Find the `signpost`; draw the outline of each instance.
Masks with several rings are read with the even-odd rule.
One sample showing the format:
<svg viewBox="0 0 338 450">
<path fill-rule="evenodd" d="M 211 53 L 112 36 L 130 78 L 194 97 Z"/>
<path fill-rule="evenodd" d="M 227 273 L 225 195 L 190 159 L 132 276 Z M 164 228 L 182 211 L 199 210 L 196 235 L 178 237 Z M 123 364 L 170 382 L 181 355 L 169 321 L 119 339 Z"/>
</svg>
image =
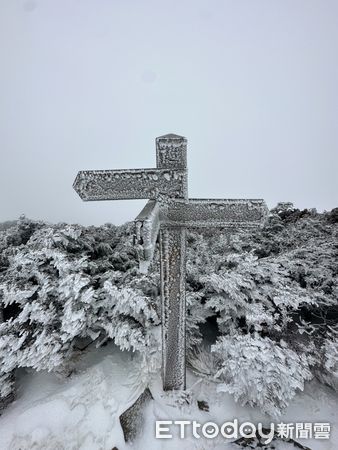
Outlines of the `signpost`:
<svg viewBox="0 0 338 450">
<path fill-rule="evenodd" d="M 187 228 L 196 228 L 200 227 L 245 228 L 262 226 L 267 216 L 268 210 L 264 200 L 200 199 L 188 199 L 187 172 L 187 138 L 171 134 L 156 138 L 156 155 L 157 167 L 152 169 L 79 171 L 73 186 L 83 201 L 129 199 L 150 199 L 135 220 L 135 244 L 138 250 L 141 271 L 145 273 L 152 259 L 158 235 L 160 239 L 162 325 L 162 377 L 164 390 L 185 389 L 186 384 L 185 351 L 185 320 L 186 232 Z"/>
</svg>

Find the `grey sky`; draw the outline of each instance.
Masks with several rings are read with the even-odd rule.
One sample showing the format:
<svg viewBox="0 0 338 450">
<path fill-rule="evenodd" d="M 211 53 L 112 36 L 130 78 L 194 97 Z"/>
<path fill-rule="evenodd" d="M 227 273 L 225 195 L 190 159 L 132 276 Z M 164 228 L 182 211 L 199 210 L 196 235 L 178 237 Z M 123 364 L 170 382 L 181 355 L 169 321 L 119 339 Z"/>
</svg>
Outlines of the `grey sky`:
<svg viewBox="0 0 338 450">
<path fill-rule="evenodd" d="M 71 187 L 78 169 L 138 168 L 155 166 L 155 137 L 170 132 L 186 136 L 188 140 L 189 197 L 230 198 L 265 198 L 271 208 L 278 201 L 293 201 L 297 207 L 316 207 L 320 210 L 337 207 L 338 115 L 338 2 L 334 0 L 173 0 L 169 1 L 127 0 L 0 0 L 0 221 L 17 218 L 22 212 L 32 218 L 88 224 L 121 223 L 136 216 L 145 201 L 82 202 Z"/>
</svg>

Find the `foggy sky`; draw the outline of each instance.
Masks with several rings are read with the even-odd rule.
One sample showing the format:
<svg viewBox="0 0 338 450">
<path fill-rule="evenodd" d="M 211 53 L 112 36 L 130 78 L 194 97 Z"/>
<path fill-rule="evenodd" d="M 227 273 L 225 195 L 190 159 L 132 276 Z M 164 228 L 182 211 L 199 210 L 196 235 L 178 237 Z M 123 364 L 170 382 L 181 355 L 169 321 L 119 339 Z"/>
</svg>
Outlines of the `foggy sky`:
<svg viewBox="0 0 338 450">
<path fill-rule="evenodd" d="M 337 205 L 338 81 L 338 2 L 334 0 L 178 0 L 164 1 L 152 0 L 0 0 L 0 221 L 18 218 L 20 214 L 53 222 L 65 221 L 85 224 L 122 223 L 135 217 L 146 201 L 82 202 L 71 186 L 78 170 L 155 167 L 155 138 L 166 133 L 174 133 L 188 137 L 189 196 L 205 198 L 264 198 L 271 208 L 279 201 L 293 201 L 298 208 L 312 207 L 329 210 Z"/>
</svg>

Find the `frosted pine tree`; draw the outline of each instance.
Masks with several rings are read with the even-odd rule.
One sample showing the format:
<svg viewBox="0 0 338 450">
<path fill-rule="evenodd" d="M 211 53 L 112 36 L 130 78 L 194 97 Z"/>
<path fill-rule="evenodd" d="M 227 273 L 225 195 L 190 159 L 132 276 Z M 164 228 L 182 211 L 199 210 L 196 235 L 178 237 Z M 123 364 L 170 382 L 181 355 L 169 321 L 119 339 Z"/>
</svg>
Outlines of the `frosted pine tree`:
<svg viewBox="0 0 338 450">
<path fill-rule="evenodd" d="M 299 390 L 303 390 L 305 381 L 310 380 L 313 376 L 310 370 L 307 357 L 303 354 L 299 355 L 282 340 L 278 342 L 273 341 L 267 337 L 263 338 L 256 334 L 237 335 L 229 336 L 224 336 L 212 347 L 212 351 L 220 361 L 219 368 L 214 377 L 222 382 L 218 386 L 218 392 L 227 392 L 233 395 L 235 399 L 243 405 L 257 406 L 264 412 L 272 416 L 279 416 L 284 409 Z"/>
<path fill-rule="evenodd" d="M 30 230 L 23 239 L 19 230 L 23 225 L 21 220 L 18 225 L 2 235 L 4 269 L 1 274 L 0 285 L 0 301 L 6 317 L 0 327 L 0 354 L 2 375 L 8 387 L 0 396 L 7 398 L 12 372 L 19 367 L 29 367 L 39 370 L 65 370 L 71 360 L 79 339 L 91 339 L 99 344 L 110 338 L 123 350 L 132 350 L 150 356 L 152 346 L 158 346 L 152 335 L 151 328 L 159 323 L 154 298 L 145 294 L 157 279 L 146 279 L 138 274 L 137 263 L 131 241 L 131 234 L 128 226 L 119 228 L 107 225 L 101 228 L 73 226 L 62 224 L 54 226 L 26 221 Z"/>
<path fill-rule="evenodd" d="M 194 312 L 195 307 L 190 310 L 194 326 L 189 328 L 194 332 L 199 322 L 199 330 L 203 329 L 203 321 L 216 327 L 211 348 L 214 358 L 210 357 L 210 341 L 206 351 L 192 351 L 189 356 L 191 365 L 196 369 L 205 367 L 204 361 L 208 358 L 215 369 L 210 378 L 223 382 L 223 390 L 232 392 L 240 402 L 258 406 L 271 414 L 278 414 L 310 377 L 316 376 L 331 386 L 336 387 L 337 368 L 336 335 L 329 331 L 337 322 L 337 294 L 338 290 L 337 269 L 338 254 L 337 241 L 338 233 L 335 213 L 318 214 L 314 211 L 301 211 L 289 208 L 281 211 L 272 211 L 268 222 L 263 229 L 252 232 L 205 234 L 191 237 L 192 245 L 188 267 L 188 281 L 190 286 L 199 290 L 195 294 L 204 308 L 204 318 Z M 265 364 L 269 369 L 269 379 L 263 369 Z"/>
<path fill-rule="evenodd" d="M 315 376 L 333 388 L 337 388 L 337 259 L 337 214 L 335 210 L 325 214 L 288 208 L 272 211 L 267 224 L 260 230 L 241 232 L 188 232 L 187 293 L 187 337 L 189 362 L 195 372 L 219 383 L 223 390 L 230 392 L 241 402 L 260 407 L 271 414 L 278 414 L 310 377 Z M 156 249 L 154 262 L 147 275 L 140 274 L 135 250 L 132 244 L 132 225 L 92 227 L 62 224 L 51 225 L 22 218 L 17 222 L 8 224 L 0 230 L 0 308 L 2 315 L 0 326 L 0 402 L 4 405 L 13 398 L 14 374 L 16 367 L 27 367 L 69 373 L 73 368 L 74 354 L 82 348 L 83 342 L 101 345 L 112 339 L 121 350 L 137 352 L 141 372 L 146 378 L 149 371 L 158 369 L 159 339 L 159 257 Z M 263 372 L 262 367 L 269 367 L 269 373 Z"/>
</svg>

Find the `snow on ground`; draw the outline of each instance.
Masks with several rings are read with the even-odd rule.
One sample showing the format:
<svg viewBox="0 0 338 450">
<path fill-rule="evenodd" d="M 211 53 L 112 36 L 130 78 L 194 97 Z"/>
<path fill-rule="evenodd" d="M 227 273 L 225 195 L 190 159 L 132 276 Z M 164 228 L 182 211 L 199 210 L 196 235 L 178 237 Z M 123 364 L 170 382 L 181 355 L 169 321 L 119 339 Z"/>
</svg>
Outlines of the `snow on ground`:
<svg viewBox="0 0 338 450">
<path fill-rule="evenodd" d="M 216 385 L 203 380 L 199 380 L 189 372 L 187 382 L 192 400 L 205 400 L 210 406 L 209 412 L 199 410 L 195 402 L 180 409 L 174 405 L 172 395 L 162 393 L 160 375 L 155 376 L 150 388 L 154 398 L 146 408 L 146 419 L 141 437 L 131 445 L 125 444 L 119 420 L 119 416 L 138 398 L 145 386 L 140 382 L 137 357 L 131 353 L 119 351 L 112 343 L 104 348 L 90 350 L 80 361 L 76 373 L 69 378 L 61 380 L 53 374 L 42 372 L 38 373 L 22 371 L 18 379 L 18 399 L 0 416 L 0 450 L 111 450 L 114 446 L 121 450 L 179 450 L 235 449 L 240 447 L 232 445 L 224 439 L 196 439 L 190 435 L 182 442 L 178 436 L 178 428 L 173 439 L 163 440 L 155 439 L 155 420 L 196 420 L 202 423 L 212 421 L 220 424 L 226 421 L 236 418 L 241 422 L 248 421 L 254 422 L 261 421 L 266 425 L 270 425 L 271 419 L 261 414 L 256 409 L 240 406 L 227 394 L 222 393 L 216 394 Z M 308 384 L 305 391 L 298 395 L 278 422 L 331 422 L 331 440 L 298 440 L 313 450 L 333 450 L 338 448 L 338 397 L 329 389 L 314 381 Z M 292 444 L 280 443 L 275 448 L 290 450 L 294 448 Z"/>
</svg>

